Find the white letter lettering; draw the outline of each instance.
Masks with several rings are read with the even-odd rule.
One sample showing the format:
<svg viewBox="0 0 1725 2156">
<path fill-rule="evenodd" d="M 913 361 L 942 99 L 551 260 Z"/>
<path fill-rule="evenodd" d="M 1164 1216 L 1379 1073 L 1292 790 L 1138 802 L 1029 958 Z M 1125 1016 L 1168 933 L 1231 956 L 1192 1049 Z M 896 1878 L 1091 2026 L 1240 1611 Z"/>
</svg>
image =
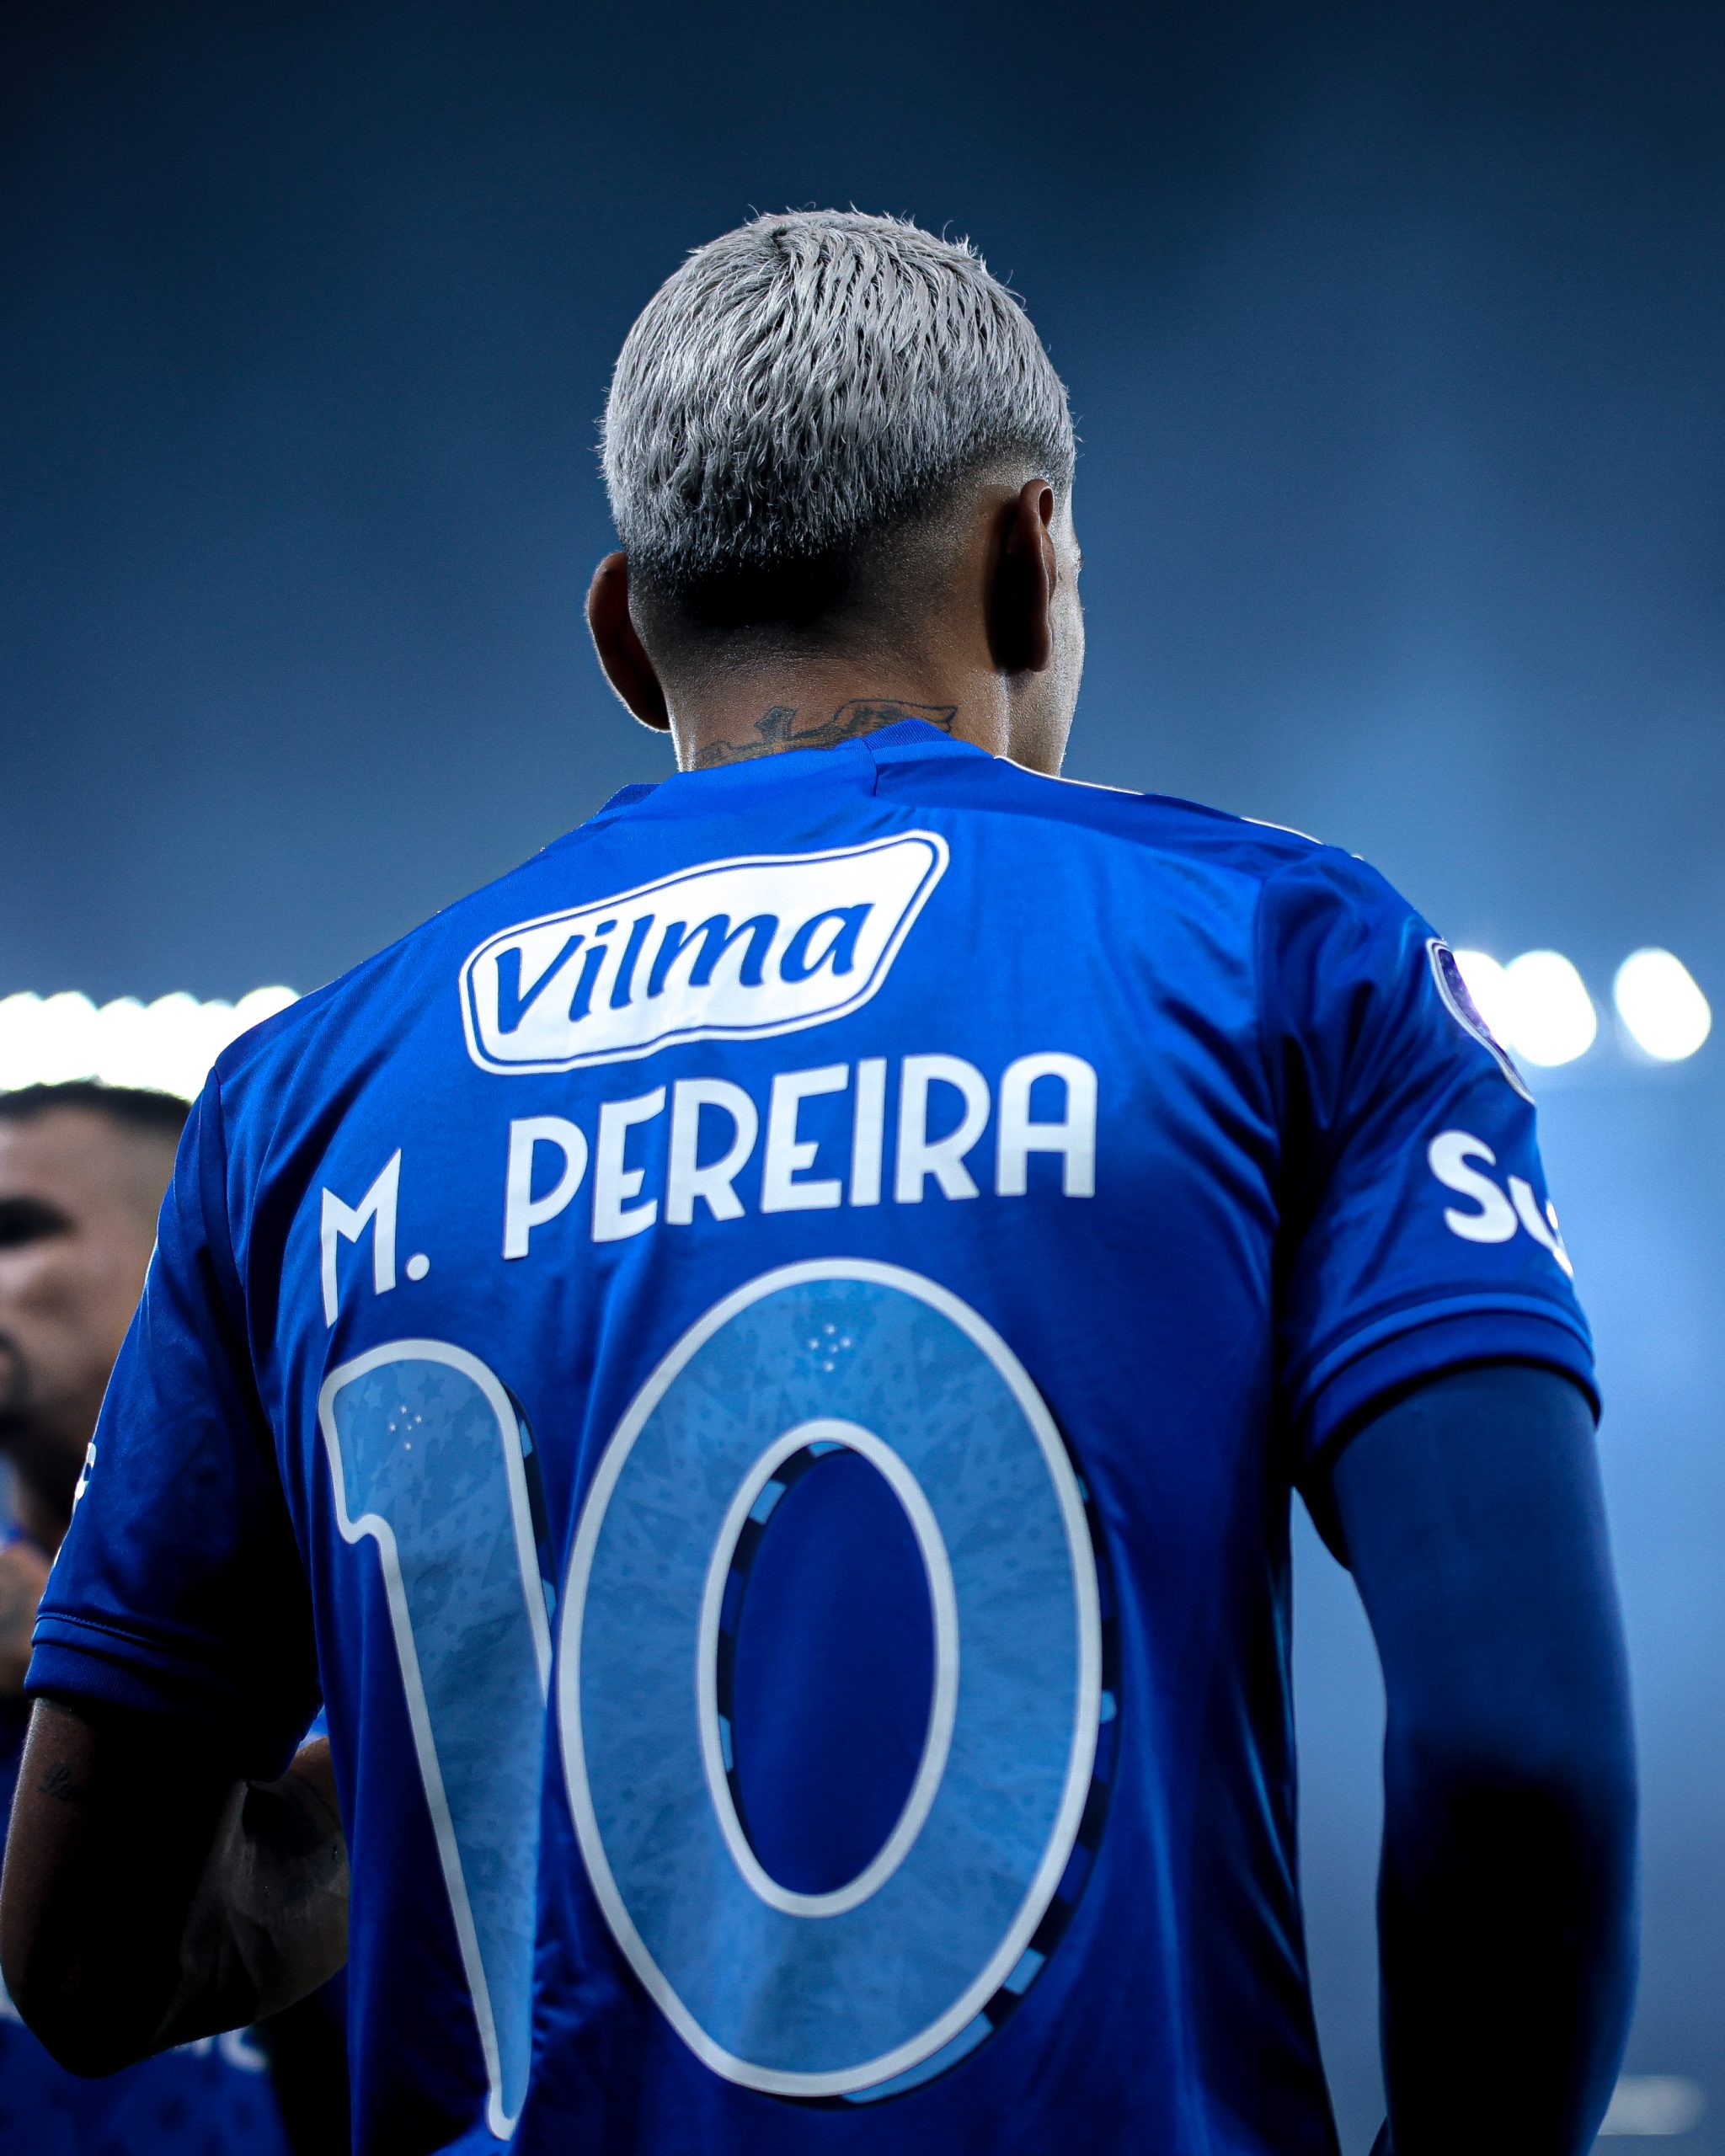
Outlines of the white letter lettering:
<svg viewBox="0 0 1725 2156">
<path fill-rule="evenodd" d="M 895 1196 L 900 1203 L 921 1203 L 925 1179 L 932 1174 L 949 1199 L 977 1197 L 978 1187 L 964 1164 L 964 1157 L 980 1136 L 987 1122 L 991 1102 L 989 1088 L 980 1072 L 965 1060 L 944 1054 L 905 1056 L 901 1072 Z M 959 1091 L 964 1105 L 959 1125 L 944 1137 L 931 1141 L 927 1134 L 928 1091 L 932 1082 L 945 1083 Z"/>
<path fill-rule="evenodd" d="M 793 1209 L 820 1209 L 840 1206 L 842 1201 L 842 1186 L 837 1179 L 797 1180 L 799 1172 L 813 1165 L 818 1150 L 817 1140 L 799 1140 L 796 1132 L 801 1102 L 806 1098 L 845 1091 L 849 1081 L 848 1065 L 838 1065 L 777 1075 L 772 1082 L 763 1167 L 761 1205 L 762 1212 Z"/>
<path fill-rule="evenodd" d="M 1024 1195 L 1028 1187 L 1028 1155 L 1034 1150 L 1062 1155 L 1062 1189 L 1065 1196 L 1094 1196 L 1097 1078 L 1093 1067 L 1079 1057 L 1055 1052 L 1020 1057 L 1008 1065 L 1001 1080 L 996 1192 L 1002 1195 Z M 1030 1118 L 1030 1099 L 1035 1081 L 1044 1076 L 1060 1079 L 1065 1091 L 1065 1113 L 1060 1120 L 1038 1123 Z"/>
<path fill-rule="evenodd" d="M 503 1257 L 510 1260 L 526 1257 L 531 1230 L 559 1214 L 569 1205 L 579 1188 L 588 1165 L 589 1150 L 585 1136 L 577 1125 L 558 1116 L 538 1116 L 510 1122 L 506 1182 Z M 542 1142 L 561 1149 L 563 1170 L 552 1188 L 536 1201 L 532 1195 L 535 1149 Z"/>
<path fill-rule="evenodd" d="M 884 1058 L 867 1058 L 857 1063 L 849 1200 L 852 1206 L 876 1205 L 880 1202 L 884 1143 L 884 1102 L 887 1065 Z"/>
<path fill-rule="evenodd" d="M 395 1262 L 396 1229 L 401 1152 L 398 1150 L 355 1208 L 350 1208 L 326 1187 L 322 1190 L 321 1231 L 321 1263 L 323 1296 L 327 1326 L 334 1326 L 338 1307 L 337 1245 L 339 1238 L 356 1243 L 367 1224 L 372 1225 L 373 1291 L 381 1294 L 396 1285 Z"/>
<path fill-rule="evenodd" d="M 632 1205 L 627 1203 L 639 1192 L 644 1179 L 644 1170 L 625 1168 L 624 1159 L 629 1129 L 657 1118 L 665 1107 L 665 1091 L 663 1086 L 629 1101 L 606 1102 L 601 1107 L 595 1169 L 592 1239 L 596 1242 L 624 1239 L 646 1230 L 657 1219 L 659 1207 L 656 1198 Z"/>
<path fill-rule="evenodd" d="M 1495 1166 L 1495 1154 L 1482 1140 L 1461 1130 L 1451 1130 L 1440 1134 L 1429 1145 L 1428 1159 L 1433 1173 L 1445 1187 L 1473 1200 L 1480 1210 L 1468 1214 L 1447 1207 L 1443 1216 L 1450 1230 L 1461 1239 L 1481 1243 L 1498 1243 L 1511 1240 L 1517 1231 L 1516 1213 L 1502 1190 L 1493 1180 L 1466 1164 L 1471 1157 Z"/>
<path fill-rule="evenodd" d="M 1551 1256 L 1567 1277 L 1574 1278 L 1574 1268 L 1558 1230 L 1555 1209 L 1548 1201 L 1546 1214 L 1541 1213 L 1534 1188 L 1524 1178 L 1512 1175 L 1508 1178 L 1510 1195 L 1519 1219 L 1529 1232 Z"/>
<path fill-rule="evenodd" d="M 744 1209 L 731 1185 L 750 1155 L 758 1134 L 759 1115 L 751 1097 L 741 1088 L 725 1081 L 696 1079 L 678 1081 L 674 1088 L 665 1219 L 670 1224 L 692 1224 L 697 1199 L 705 1203 L 715 1220 L 740 1218 Z M 730 1116 L 734 1136 L 729 1150 L 719 1158 L 704 1166 L 698 1163 L 701 1110 L 713 1106 Z"/>
</svg>

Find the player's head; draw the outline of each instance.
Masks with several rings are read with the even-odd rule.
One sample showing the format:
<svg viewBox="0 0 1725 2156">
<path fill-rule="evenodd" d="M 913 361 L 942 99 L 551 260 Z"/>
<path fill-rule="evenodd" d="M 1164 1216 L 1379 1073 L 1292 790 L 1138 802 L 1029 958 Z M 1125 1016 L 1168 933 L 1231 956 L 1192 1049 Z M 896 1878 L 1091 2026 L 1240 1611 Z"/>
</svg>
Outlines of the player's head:
<svg viewBox="0 0 1725 2156">
<path fill-rule="evenodd" d="M 1071 506 L 1076 440 L 1064 388 L 1024 310 L 968 243 L 939 238 L 907 222 L 855 212 L 804 211 L 758 218 L 697 250 L 654 295 L 628 334 L 615 371 L 604 420 L 604 470 L 626 560 L 628 616 L 672 705 L 692 680 L 840 651 L 860 663 L 902 654 L 939 622 L 943 634 L 970 634 L 1017 696 L 1044 706 L 1063 740 L 1082 661 Z M 663 707 L 631 693 L 608 648 L 603 592 L 595 579 L 595 632 L 608 674 L 638 717 L 663 725 Z"/>
<path fill-rule="evenodd" d="M 156 1218 L 188 1111 L 184 1102 L 161 1093 L 78 1082 L 0 1093 L 0 1443 L 43 1502 L 65 1513 L 114 1361 L 141 1291 L 154 1240 Z"/>
</svg>

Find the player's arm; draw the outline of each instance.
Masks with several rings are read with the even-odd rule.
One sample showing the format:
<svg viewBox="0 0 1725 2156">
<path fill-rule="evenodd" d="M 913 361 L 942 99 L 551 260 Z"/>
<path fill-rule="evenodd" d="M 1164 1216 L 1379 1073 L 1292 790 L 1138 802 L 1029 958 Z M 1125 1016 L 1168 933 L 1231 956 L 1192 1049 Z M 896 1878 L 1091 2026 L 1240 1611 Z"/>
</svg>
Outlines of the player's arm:
<svg viewBox="0 0 1725 2156">
<path fill-rule="evenodd" d="M 246 2025 L 293 2003 L 333 1975 L 346 1958 L 348 1868 L 326 1739 L 302 1745 L 284 1776 L 268 1783 L 238 1780 L 212 1742 L 158 1717 L 42 1700 L 36 1704 L 19 1783 L 0 1893 L 0 1951 L 8 1989 L 25 2021 L 62 2065 L 83 2074 L 105 2073 L 178 2042 Z"/>
<path fill-rule="evenodd" d="M 1385 1824 L 1379 1898 L 1384 2055 L 1394 2156 L 1571 2156 L 1590 2147 L 1626 2037 L 1635 1977 L 1635 1772 L 1625 1660 L 1588 1404 L 1567 1379 L 1535 1368 L 1498 1365 L 1438 1377 L 1375 1417 L 1342 1452 L 1329 1484 L 1347 1554 L 1373 1629 L 1386 1680 Z"/>
</svg>

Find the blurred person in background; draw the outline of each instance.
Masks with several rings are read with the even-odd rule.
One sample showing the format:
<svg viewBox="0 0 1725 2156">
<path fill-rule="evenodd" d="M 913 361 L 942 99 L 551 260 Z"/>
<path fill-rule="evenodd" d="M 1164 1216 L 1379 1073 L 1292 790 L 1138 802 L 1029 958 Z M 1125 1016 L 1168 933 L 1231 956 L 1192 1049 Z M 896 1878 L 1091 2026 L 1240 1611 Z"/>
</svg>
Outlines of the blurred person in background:
<svg viewBox="0 0 1725 2156">
<path fill-rule="evenodd" d="M 10 1809 L 28 1716 L 22 1689 L 38 1601 L 71 1516 L 107 1381 L 144 1283 L 159 1209 L 188 1110 L 184 1102 L 163 1093 L 77 1082 L 0 1093 L 0 1447 L 10 1471 L 10 1518 L 0 1512 L 0 1817 Z M 327 2156 L 346 2143 L 340 2056 L 329 2015 L 311 2000 L 278 2030 L 210 2036 L 100 2080 L 80 2079 L 56 2064 L 24 2026 L 0 1987 L 0 2153 L 38 2156 L 275 2156 L 287 2146 L 267 2066 L 273 2058 L 294 2147 Z"/>
</svg>

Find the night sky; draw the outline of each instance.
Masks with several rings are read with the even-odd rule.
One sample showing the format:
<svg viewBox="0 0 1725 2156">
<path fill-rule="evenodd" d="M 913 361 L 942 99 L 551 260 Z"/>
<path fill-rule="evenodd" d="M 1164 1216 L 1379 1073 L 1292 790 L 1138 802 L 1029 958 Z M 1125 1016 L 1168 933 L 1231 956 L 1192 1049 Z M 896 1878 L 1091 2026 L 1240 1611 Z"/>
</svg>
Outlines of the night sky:
<svg viewBox="0 0 1725 2156">
<path fill-rule="evenodd" d="M 850 202 L 970 234 L 1024 296 L 1074 396 L 1092 660 L 1068 771 L 1286 821 L 1369 855 L 1460 943 L 1565 948 L 1599 992 L 1631 947 L 1669 945 L 1725 1009 L 1725 407 L 1718 382 L 1725 310 L 1725 10 L 1716 5 L 1030 6 L 705 7 L 60 5 L 0 13 L 0 989 L 230 996 L 263 981 L 312 988 L 668 763 L 600 682 L 579 618 L 586 575 L 611 539 L 593 442 L 611 360 L 633 315 L 684 252 L 756 209 Z M 1646 1072 L 1606 1052 L 1546 1086 L 1548 1155 L 1602 1343 L 1610 1484 L 1638 1662 L 1649 1777 L 1649 1971 L 1632 2066 L 1712 2082 L 1715 2108 L 1685 2148 L 1725 2151 L 1725 1445 L 1720 1444 L 1722 1044 L 1674 1072 Z M 1306 1555 L 1309 1868 L 1315 1949 L 1350 2154 L 1370 2137 L 1372 1667 L 1342 1579 Z"/>
</svg>

